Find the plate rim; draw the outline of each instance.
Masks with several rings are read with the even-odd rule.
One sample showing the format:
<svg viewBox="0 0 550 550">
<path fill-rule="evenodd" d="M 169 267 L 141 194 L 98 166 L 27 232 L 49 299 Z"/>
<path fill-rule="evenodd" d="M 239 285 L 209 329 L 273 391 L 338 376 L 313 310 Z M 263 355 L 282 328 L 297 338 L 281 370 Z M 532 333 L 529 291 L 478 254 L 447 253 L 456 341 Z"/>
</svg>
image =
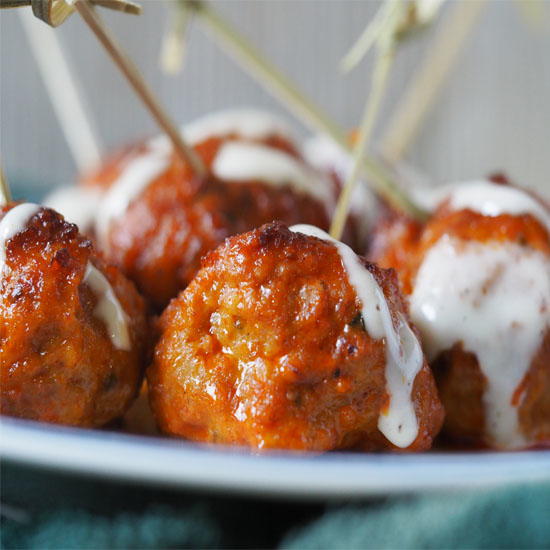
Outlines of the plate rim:
<svg viewBox="0 0 550 550">
<path fill-rule="evenodd" d="M 550 481 L 550 450 L 499 452 L 493 451 L 439 452 L 413 454 L 340 452 L 317 455 L 278 451 L 258 454 L 243 449 L 203 445 L 176 439 L 59 426 L 3 417 L 0 421 L 0 459 L 26 465 L 103 478 L 115 481 L 136 482 L 165 488 L 195 490 L 263 497 L 290 498 L 312 500 L 338 498 L 354 499 L 374 496 L 402 494 L 418 491 L 437 491 L 495 487 L 515 483 Z"/>
</svg>

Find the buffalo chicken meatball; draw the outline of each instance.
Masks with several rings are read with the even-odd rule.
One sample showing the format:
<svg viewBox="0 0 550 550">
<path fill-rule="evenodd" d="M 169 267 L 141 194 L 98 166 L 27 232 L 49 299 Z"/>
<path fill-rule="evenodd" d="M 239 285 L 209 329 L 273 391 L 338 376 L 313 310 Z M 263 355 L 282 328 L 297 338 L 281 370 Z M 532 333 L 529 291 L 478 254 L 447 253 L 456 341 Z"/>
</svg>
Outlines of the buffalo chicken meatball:
<svg viewBox="0 0 550 550">
<path fill-rule="evenodd" d="M 116 268 L 106 266 L 94 253 L 90 242 L 78 234 L 77 226 L 65 222 L 61 216 L 52 210 L 26 203 L 0 208 L 0 335 L 1 413 L 5 415 L 70 425 L 92 427 L 101 426 L 122 415 L 134 399 L 142 378 L 143 363 L 146 359 L 146 331 L 143 301 L 132 284 L 123 277 Z"/>
<path fill-rule="evenodd" d="M 416 228 L 401 220 L 400 225 L 409 229 L 393 240 L 390 233 L 390 246 L 375 258 L 383 265 L 399 269 L 403 289 L 409 294 L 411 316 L 421 332 L 427 353 L 432 364 L 446 412 L 445 432 L 451 439 L 495 448 L 512 449 L 550 444 L 550 214 L 543 202 L 518 188 L 489 181 L 480 181 L 449 187 L 439 193 L 439 207 L 415 239 Z"/>
<path fill-rule="evenodd" d="M 207 256 L 191 284 L 170 305 L 160 319 L 161 336 L 148 375 L 151 405 L 161 429 L 167 433 L 200 441 L 242 445 L 260 449 L 272 448 L 323 451 L 342 448 L 410 450 L 423 450 L 429 448 L 442 423 L 443 414 L 431 373 L 425 361 L 414 330 L 409 325 L 393 272 L 375 267 L 356 256 L 351 249 L 313 226 L 297 226 L 289 230 L 283 224 L 273 223 L 230 239 Z"/>
<path fill-rule="evenodd" d="M 94 232 L 100 251 L 134 281 L 156 310 L 160 310 L 189 283 L 199 267 L 201 257 L 231 235 L 250 230 L 272 220 L 280 220 L 288 224 L 304 222 L 327 228 L 329 211 L 333 201 L 333 190 L 323 176 L 307 165 L 299 155 L 290 139 L 273 119 L 264 113 L 239 111 L 211 115 L 183 130 L 207 168 L 210 176 L 199 182 L 193 175 L 189 167 L 174 154 L 168 141 L 162 136 L 125 152 L 88 180 L 87 188 L 102 187 L 105 191 L 96 213 Z"/>
</svg>

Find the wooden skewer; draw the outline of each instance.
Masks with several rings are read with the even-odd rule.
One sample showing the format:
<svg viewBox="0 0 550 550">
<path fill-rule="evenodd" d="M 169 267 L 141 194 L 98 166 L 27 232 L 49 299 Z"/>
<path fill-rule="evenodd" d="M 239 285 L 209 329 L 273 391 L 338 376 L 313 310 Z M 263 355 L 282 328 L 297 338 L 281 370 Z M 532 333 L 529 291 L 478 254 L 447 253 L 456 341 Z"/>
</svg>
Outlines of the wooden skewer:
<svg viewBox="0 0 550 550">
<path fill-rule="evenodd" d="M 12 200 L 11 194 L 7 180 L 3 171 L 2 167 L 0 165 L 0 206 L 4 206 L 10 203 Z"/>
<path fill-rule="evenodd" d="M 186 3 L 181 7 L 177 8 L 171 19 L 170 26 L 164 38 L 160 55 L 160 63 L 164 72 L 171 75 L 177 74 L 182 68 L 186 51 L 186 47 L 187 37 L 193 14 L 192 10 Z"/>
<path fill-rule="evenodd" d="M 189 163 L 195 175 L 200 178 L 206 177 L 206 169 L 201 159 L 189 145 L 185 142 L 178 129 L 172 122 L 161 105 L 145 82 L 138 69 L 122 49 L 108 33 L 102 22 L 91 6 L 88 0 L 76 0 L 74 6 L 83 19 L 101 43 L 113 61 L 119 68 L 158 124 L 171 140 L 175 151 L 181 158 Z"/>
<path fill-rule="evenodd" d="M 366 56 L 368 52 L 376 43 L 379 38 L 380 34 L 392 16 L 392 12 L 396 10 L 400 5 L 386 1 L 377 12 L 372 20 L 341 61 L 340 65 L 342 72 L 349 72 Z"/>
<path fill-rule="evenodd" d="M 377 56 L 373 74 L 371 90 L 366 102 L 358 139 L 354 148 L 353 157 L 353 165 L 340 195 L 332 222 L 330 232 L 333 238 L 340 239 L 343 231 L 348 212 L 352 194 L 360 174 L 361 159 L 366 151 L 383 97 L 392 63 L 400 37 L 406 26 L 409 6 L 397 0 L 387 0 L 379 11 L 374 21 L 369 24 L 366 31 L 344 59 L 344 66 L 352 67 L 363 57 L 370 46 L 377 45 Z M 414 22 L 408 22 L 408 32 L 412 32 Z M 426 214 L 419 212 L 417 217 L 421 219 Z"/>
<path fill-rule="evenodd" d="M 267 92 L 275 96 L 309 128 L 327 135 L 345 150 L 351 153 L 351 147 L 343 130 L 327 117 L 304 96 L 293 83 L 265 59 L 249 42 L 230 26 L 202 0 L 182 0 L 196 11 L 197 19 L 205 24 L 206 30 L 211 32 L 214 38 L 223 44 L 223 50 L 228 53 L 257 81 L 262 85 Z M 408 195 L 393 182 L 386 169 L 371 157 L 364 155 L 362 159 L 362 170 L 366 171 L 375 190 L 397 209 L 405 211 L 412 217 L 422 219 L 425 213 L 411 199 Z"/>
<path fill-rule="evenodd" d="M 394 50 L 392 46 L 388 50 L 379 52 L 373 74 L 371 91 L 366 102 L 358 139 L 353 151 L 353 167 L 347 178 L 344 186 L 340 194 L 332 221 L 330 231 L 331 236 L 337 240 L 341 239 L 347 217 L 352 194 L 360 175 L 362 158 L 365 153 L 381 103 L 394 56 Z"/>
<path fill-rule="evenodd" d="M 0 0 L 0 8 L 10 8 L 27 6 L 31 6 L 35 16 L 50 25 L 55 27 L 61 25 L 74 11 L 71 0 Z M 137 15 L 141 14 L 141 7 L 130 0 L 89 0 L 93 4 L 102 6 L 114 10 Z"/>
<path fill-rule="evenodd" d="M 91 4 L 100 6 L 125 13 L 136 15 L 141 15 L 141 6 L 132 2 L 128 0 L 91 0 Z"/>
<path fill-rule="evenodd" d="M 400 100 L 381 141 L 382 156 L 392 163 L 401 158 L 409 145 L 416 136 L 423 121 L 447 77 L 454 62 L 457 58 L 461 47 L 478 18 L 486 4 L 486 0 L 466 0 L 453 3 L 453 10 L 440 28 L 433 42 L 430 46 L 421 67 L 415 74 L 415 78 L 412 84 L 407 87 L 404 97 Z"/>
<path fill-rule="evenodd" d="M 78 170 L 82 173 L 100 162 L 102 149 L 94 126 L 89 118 L 74 76 L 66 59 L 55 31 L 51 28 L 41 23 L 28 10 L 19 10 L 19 16 L 36 61 L 50 100 L 53 106 L 66 141 Z"/>
</svg>

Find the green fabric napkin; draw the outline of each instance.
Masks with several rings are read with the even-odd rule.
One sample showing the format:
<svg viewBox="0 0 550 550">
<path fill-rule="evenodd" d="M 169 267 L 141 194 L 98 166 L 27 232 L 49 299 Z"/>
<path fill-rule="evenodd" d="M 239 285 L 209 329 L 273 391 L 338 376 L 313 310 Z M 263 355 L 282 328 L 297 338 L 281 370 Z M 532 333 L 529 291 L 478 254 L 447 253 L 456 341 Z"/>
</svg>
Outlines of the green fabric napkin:
<svg viewBox="0 0 550 550">
<path fill-rule="evenodd" d="M 56 549 L 113 548 L 347 548 L 384 549 L 407 548 L 550 548 L 550 483 L 487 490 L 402 496 L 373 499 L 358 503 L 328 503 L 318 504 L 248 499 L 240 497 L 169 491 L 91 479 L 3 464 L 2 469 L 2 502 L 9 506 L 4 510 L 10 517 L 2 517 L 2 548 Z"/>
<path fill-rule="evenodd" d="M 291 532 L 282 542 L 281 547 L 306 549 L 319 548 L 357 548 L 380 549 L 408 548 L 412 549 L 537 548 L 550 548 L 550 484 L 538 486 L 526 486 L 495 490 L 394 498 L 379 506 L 359 505 L 329 508 L 322 517 L 308 525 Z"/>
<path fill-rule="evenodd" d="M 70 510 L 62 507 L 54 511 L 43 514 L 33 518 L 30 525 L 26 523 L 5 522 L 2 531 L 2 540 L 3 548 L 22 548 L 45 549 L 82 548 L 90 549 L 117 548 L 212 548 L 221 545 L 222 538 L 216 523 L 211 522 L 207 512 L 199 506 L 184 511 L 180 511 L 167 507 L 152 505 L 142 512 L 132 513 L 122 511 L 107 517 L 77 509 Z"/>
</svg>

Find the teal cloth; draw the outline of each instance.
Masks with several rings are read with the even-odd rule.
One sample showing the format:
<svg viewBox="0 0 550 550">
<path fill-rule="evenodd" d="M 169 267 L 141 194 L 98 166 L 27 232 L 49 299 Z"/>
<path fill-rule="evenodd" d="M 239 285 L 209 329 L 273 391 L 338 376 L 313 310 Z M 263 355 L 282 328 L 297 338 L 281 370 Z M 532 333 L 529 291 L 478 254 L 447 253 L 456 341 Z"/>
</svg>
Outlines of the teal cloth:
<svg viewBox="0 0 550 550">
<path fill-rule="evenodd" d="M 139 513 L 118 512 L 111 517 L 105 517 L 81 510 L 61 508 L 32 518 L 32 525 L 7 521 L 3 526 L 2 548 L 60 549 L 65 548 L 99 549 L 106 548 L 118 549 L 129 548 L 211 548 L 219 546 L 222 540 L 217 525 L 198 507 L 185 511 L 179 511 L 166 507 L 154 505 Z"/>
<path fill-rule="evenodd" d="M 281 547 L 298 549 L 343 548 L 391 549 L 398 548 L 423 549 L 482 549 L 550 548 L 550 484 L 538 486 L 526 486 L 495 490 L 391 499 L 382 505 L 371 507 L 363 505 L 331 508 L 320 518 L 312 523 L 293 532 L 283 540 Z"/>
<path fill-rule="evenodd" d="M 1 548 L 55 549 L 146 548 L 281 548 L 371 549 L 494 548 L 550 548 L 550 484 L 531 485 L 485 490 L 414 495 L 372 499 L 357 503 L 334 502 L 318 504 L 249 499 L 233 496 L 169 491 L 83 478 L 5 464 L 2 468 L 2 502 L 7 505 L 5 512 L 9 517 L 2 517 Z"/>
</svg>

